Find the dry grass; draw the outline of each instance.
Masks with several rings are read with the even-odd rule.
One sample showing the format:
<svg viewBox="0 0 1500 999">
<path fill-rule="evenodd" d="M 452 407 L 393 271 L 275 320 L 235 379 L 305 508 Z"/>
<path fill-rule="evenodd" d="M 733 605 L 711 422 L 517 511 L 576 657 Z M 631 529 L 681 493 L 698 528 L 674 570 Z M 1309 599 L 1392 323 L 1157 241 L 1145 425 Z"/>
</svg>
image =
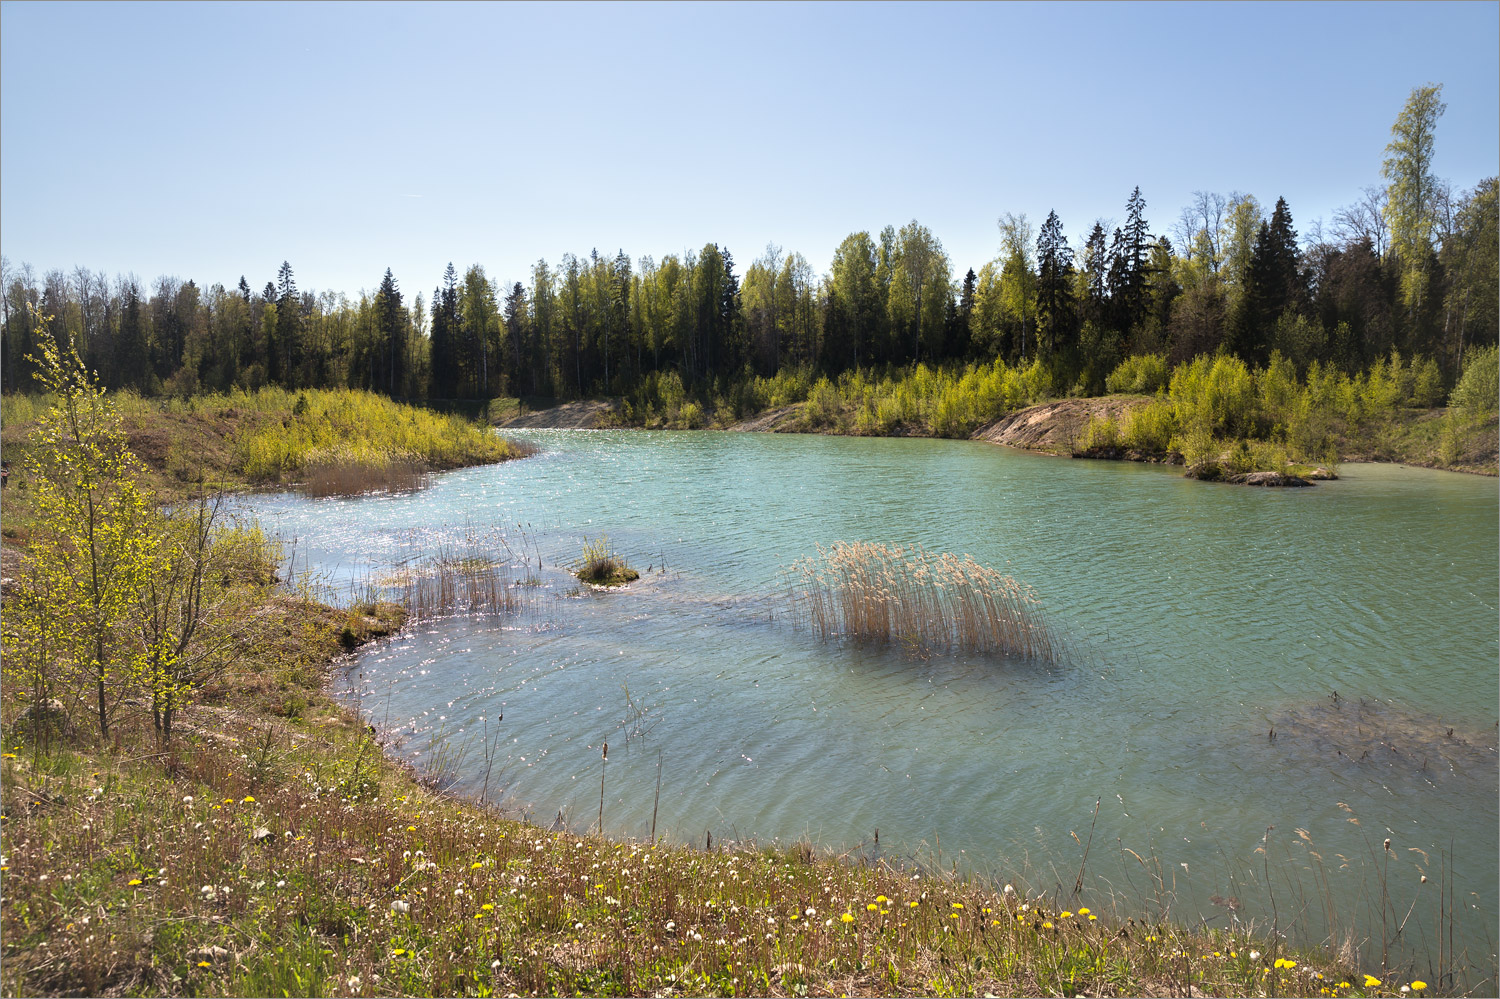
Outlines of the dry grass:
<svg viewBox="0 0 1500 999">
<path fill-rule="evenodd" d="M 343 612 L 281 593 L 254 614 L 263 632 L 252 662 L 183 713 L 178 742 L 163 750 L 144 712 L 125 713 L 106 744 L 86 738 L 44 748 L 21 739 L 7 698 L 1 776 L 5 821 L 0 833 L 5 902 L 0 909 L 0 990 L 9 995 L 929 995 L 1399 995 L 1417 977 L 1406 970 L 1348 963 L 1324 951 L 1298 951 L 1240 925 L 1229 931 L 1189 930 L 1162 919 L 1098 913 L 1026 890 L 889 867 L 822 858 L 806 844 L 760 847 L 729 843 L 711 851 L 546 831 L 435 791 L 386 757 L 361 719 L 323 694 L 324 671 L 352 626 L 355 643 L 390 631 L 402 618 L 391 604 Z M 456 546 L 432 558 L 453 565 L 474 551 Z"/>
<path fill-rule="evenodd" d="M 802 560 L 791 568 L 791 598 L 794 620 L 812 628 L 823 638 L 838 637 L 929 650 L 958 650 L 1053 661 L 1061 648 L 1043 621 L 1034 591 L 1005 574 L 965 556 L 863 542 L 839 542 L 828 548 L 819 547 L 819 557 Z"/>
<path fill-rule="evenodd" d="M 344 462 L 322 462 L 309 467 L 300 486 L 302 492 L 312 497 L 352 496 L 376 492 L 409 492 L 419 490 L 427 484 L 430 474 L 421 463 L 406 458 L 381 462 L 356 460 Z"/>
<path fill-rule="evenodd" d="M 421 621 L 453 616 L 487 616 L 513 613 L 526 606 L 531 583 L 535 582 L 534 570 L 541 568 L 539 554 L 533 567 L 531 556 L 517 553 L 505 536 L 497 531 L 483 532 L 470 529 L 465 536 L 414 556 L 396 568 L 365 580 L 358 588 L 357 599 L 365 605 L 387 601 L 401 607 L 409 621 Z M 519 579 L 513 570 L 521 568 Z"/>
</svg>

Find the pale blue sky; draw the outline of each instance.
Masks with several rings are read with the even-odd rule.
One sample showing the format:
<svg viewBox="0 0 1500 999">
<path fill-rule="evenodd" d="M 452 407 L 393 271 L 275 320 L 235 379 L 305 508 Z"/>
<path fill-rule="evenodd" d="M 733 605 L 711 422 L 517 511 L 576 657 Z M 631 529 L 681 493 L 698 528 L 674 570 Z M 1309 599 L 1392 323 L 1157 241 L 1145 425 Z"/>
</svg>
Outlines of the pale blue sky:
<svg viewBox="0 0 1500 999">
<path fill-rule="evenodd" d="M 546 5 L 60 4 L 0 4 L 0 248 L 12 263 L 162 275 L 260 287 L 289 259 L 302 289 L 372 289 L 389 266 L 407 293 L 430 292 L 448 261 L 524 282 L 535 259 L 590 251 L 661 256 L 716 241 L 733 251 L 740 273 L 772 240 L 823 270 L 847 233 L 920 219 L 943 241 L 958 274 L 996 255 L 998 215 L 1025 211 L 1036 225 L 1054 208 L 1076 246 L 1096 217 L 1119 218 L 1132 186 L 1141 185 L 1153 231 L 1166 232 L 1195 189 L 1251 192 L 1268 205 L 1284 194 L 1300 232 L 1377 181 L 1390 126 L 1414 86 L 1439 81 L 1449 108 L 1437 131 L 1435 172 L 1463 189 L 1498 171 L 1500 4 L 1446 4 Z"/>
</svg>

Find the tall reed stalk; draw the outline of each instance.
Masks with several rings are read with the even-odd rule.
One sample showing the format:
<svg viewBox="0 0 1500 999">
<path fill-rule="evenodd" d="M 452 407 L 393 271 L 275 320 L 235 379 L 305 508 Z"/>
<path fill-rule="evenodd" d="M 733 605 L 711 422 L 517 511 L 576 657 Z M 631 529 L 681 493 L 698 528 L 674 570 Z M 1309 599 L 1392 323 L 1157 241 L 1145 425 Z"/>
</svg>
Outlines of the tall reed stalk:
<svg viewBox="0 0 1500 999">
<path fill-rule="evenodd" d="M 367 598 L 389 600 L 403 607 L 410 622 L 460 615 L 483 615 L 512 613 L 522 608 L 527 589 L 512 577 L 511 564 L 514 554 L 504 537 L 488 538 L 471 530 L 463 539 L 443 542 L 434 550 L 422 552 L 391 571 L 379 574 L 359 587 Z"/>
<path fill-rule="evenodd" d="M 845 637 L 885 644 L 899 644 L 928 649 L 954 649 L 1054 661 L 1060 648 L 1042 619 L 1035 591 L 1005 574 L 965 556 L 865 542 L 838 542 L 830 547 L 819 546 L 818 556 L 800 561 L 790 569 L 790 596 L 794 621 L 815 630 L 822 638 Z"/>
</svg>

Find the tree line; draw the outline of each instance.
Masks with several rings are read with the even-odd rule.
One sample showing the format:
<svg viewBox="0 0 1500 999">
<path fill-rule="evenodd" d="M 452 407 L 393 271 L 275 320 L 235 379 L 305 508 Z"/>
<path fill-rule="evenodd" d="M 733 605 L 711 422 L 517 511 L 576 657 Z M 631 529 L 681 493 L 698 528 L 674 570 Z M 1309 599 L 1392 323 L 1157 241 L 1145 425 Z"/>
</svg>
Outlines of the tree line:
<svg viewBox="0 0 1500 999">
<path fill-rule="evenodd" d="M 1433 357 L 1451 384 L 1467 347 L 1497 340 L 1497 180 L 1492 176 L 1461 192 L 1432 176 L 1433 134 L 1443 108 L 1440 85 L 1416 88 L 1393 127 L 1379 185 L 1300 236 L 1284 198 L 1268 207 L 1251 194 L 1198 192 L 1169 226 L 1152 228 L 1140 187 L 1130 193 L 1119 226 L 1095 220 L 1080 239 L 1070 239 L 1055 211 L 1036 228 L 1024 213 L 1000 216 L 998 257 L 958 276 L 938 237 L 918 222 L 852 233 L 835 248 L 829 273 L 819 275 L 801 253 L 770 245 L 740 273 L 729 249 L 711 241 L 695 252 L 633 258 L 624 251 L 537 261 L 526 283 L 502 284 L 477 263 L 460 272 L 449 262 L 430 294 L 407 295 L 389 269 L 372 293 L 300 291 L 288 261 L 257 291 L 243 275 L 234 287 L 163 276 L 148 288 L 135 276 L 111 279 L 84 268 L 46 273 L 0 261 L 5 391 L 28 387 L 37 335 L 32 308 L 55 317 L 54 331 L 113 387 L 172 396 L 261 386 L 366 388 L 399 398 L 466 399 L 624 395 L 653 374 L 674 373 L 689 386 L 800 367 L 831 375 L 856 367 L 996 359 L 1047 364 L 1054 384 L 1096 394 L 1122 357 L 1151 353 L 1178 360 L 1224 351 L 1260 366 L 1276 352 L 1301 367 L 1313 361 L 1355 372 L 1394 351 Z"/>
</svg>

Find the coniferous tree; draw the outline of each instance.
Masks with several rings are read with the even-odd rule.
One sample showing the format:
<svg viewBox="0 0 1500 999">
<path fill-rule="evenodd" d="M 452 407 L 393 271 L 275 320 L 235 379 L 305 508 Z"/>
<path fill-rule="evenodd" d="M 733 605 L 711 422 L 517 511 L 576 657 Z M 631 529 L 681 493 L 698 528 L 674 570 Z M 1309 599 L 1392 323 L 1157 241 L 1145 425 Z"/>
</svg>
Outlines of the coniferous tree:
<svg viewBox="0 0 1500 999">
<path fill-rule="evenodd" d="M 955 357 L 968 357 L 972 350 L 970 327 L 975 301 L 977 277 L 973 269 L 969 267 L 962 283 L 956 310 L 951 323 L 948 338 L 951 354 Z"/>
<path fill-rule="evenodd" d="M 1126 223 L 1119 235 L 1117 258 L 1121 258 L 1121 276 L 1118 283 L 1120 328 L 1123 333 L 1144 319 L 1152 239 L 1144 215 L 1146 204 L 1137 185 L 1127 203 Z"/>
<path fill-rule="evenodd" d="M 278 361 L 283 380 L 288 387 L 298 384 L 302 356 L 300 331 L 301 321 L 301 303 L 290 264 L 285 260 L 278 271 L 276 290 L 276 339 L 280 354 Z"/>
<path fill-rule="evenodd" d="M 1085 320 L 1101 326 L 1106 320 L 1108 293 L 1109 253 L 1106 234 L 1101 222 L 1096 221 L 1085 244 L 1084 253 L 1084 270 L 1087 276 L 1087 298 L 1084 304 Z"/>
<path fill-rule="evenodd" d="M 377 356 L 383 355 L 383 378 L 377 377 L 375 383 L 377 388 L 384 388 L 388 395 L 393 397 L 405 389 L 406 317 L 402 304 L 402 297 L 392 272 L 388 267 L 376 294 L 375 307 L 378 340 L 375 346 Z"/>
<path fill-rule="evenodd" d="M 1063 234 L 1061 222 L 1053 210 L 1048 216 L 1039 233 L 1037 243 L 1038 273 L 1036 293 L 1036 310 L 1039 332 L 1043 340 L 1043 348 L 1049 353 L 1055 353 L 1070 346 L 1074 319 L 1072 305 L 1073 253 Z"/>
<path fill-rule="evenodd" d="M 1271 218 L 1259 226 L 1246 275 L 1244 293 L 1237 301 L 1230 320 L 1233 352 L 1247 361 L 1263 363 L 1268 359 L 1270 330 L 1286 310 L 1304 306 L 1307 290 L 1302 282 L 1301 259 L 1290 211 L 1284 199 L 1279 197 Z"/>
<path fill-rule="evenodd" d="M 523 343 L 526 338 L 527 310 L 526 291 L 521 282 L 515 282 L 505 298 L 503 312 L 503 320 L 510 346 L 510 369 L 508 378 L 510 391 L 519 396 L 523 394 L 522 389 L 526 366 L 523 359 Z"/>
</svg>

